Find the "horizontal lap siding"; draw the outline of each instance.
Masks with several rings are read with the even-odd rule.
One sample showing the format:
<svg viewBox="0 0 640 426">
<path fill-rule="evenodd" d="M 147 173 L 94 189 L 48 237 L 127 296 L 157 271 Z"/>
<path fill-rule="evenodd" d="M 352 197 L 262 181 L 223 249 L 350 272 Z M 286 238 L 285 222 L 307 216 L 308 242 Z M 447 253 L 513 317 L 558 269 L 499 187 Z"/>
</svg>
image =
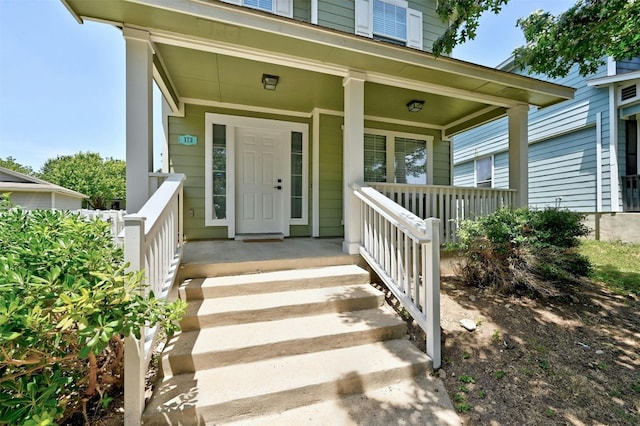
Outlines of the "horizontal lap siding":
<svg viewBox="0 0 640 426">
<path fill-rule="evenodd" d="M 184 227 L 185 237 L 192 240 L 205 239 L 228 238 L 227 226 L 211 227 L 205 226 L 205 142 L 205 113 L 215 113 L 290 121 L 304 122 L 309 124 L 309 120 L 259 113 L 251 113 L 244 111 L 231 111 L 218 108 L 190 105 L 186 105 L 185 117 L 169 117 L 169 146 L 170 172 L 175 173 L 184 173 L 187 178 L 184 184 Z M 178 137 L 183 134 L 195 135 L 198 139 L 197 144 L 189 146 L 178 144 Z M 310 228 L 306 226 L 292 226 L 290 229 L 293 236 L 310 235 Z"/>
<path fill-rule="evenodd" d="M 77 210 L 82 208 L 82 200 L 78 198 L 65 195 L 61 194 L 55 194 L 55 203 L 54 208 L 60 210 Z"/>
<path fill-rule="evenodd" d="M 504 152 L 494 155 L 494 182 L 493 187 L 498 188 L 509 189 L 509 158 L 508 153 Z"/>
<path fill-rule="evenodd" d="M 455 166 L 454 171 L 454 186 L 472 187 L 475 185 L 474 168 L 474 161 L 467 161 L 469 162 L 462 163 Z"/>
<path fill-rule="evenodd" d="M 51 193 L 43 192 L 14 192 L 10 194 L 10 202 L 15 205 L 27 210 L 45 209 L 46 210 L 51 209 Z"/>
<path fill-rule="evenodd" d="M 294 19 L 306 22 L 311 22 L 311 0 L 293 0 L 293 15 Z"/>
<path fill-rule="evenodd" d="M 616 63 L 617 73 L 620 74 L 637 71 L 640 70 L 640 58 L 632 58 L 634 59 L 629 59 L 618 61 Z"/>
<path fill-rule="evenodd" d="M 452 181 L 451 178 L 451 159 L 450 154 L 451 146 L 451 142 L 447 141 L 443 141 L 438 138 L 434 138 L 433 155 L 434 156 L 433 163 L 433 185 L 450 185 Z"/>
<path fill-rule="evenodd" d="M 355 31 L 355 26 L 354 22 L 355 18 L 355 1 L 335 0 L 322 0 L 318 2 L 318 25 L 353 34 Z"/>
<path fill-rule="evenodd" d="M 409 8 L 422 12 L 423 18 L 423 50 L 428 51 L 432 51 L 433 44 L 440 36 L 446 30 L 446 26 L 437 14 L 436 11 L 436 1 L 428 1 L 410 0 L 408 3 Z"/>
<path fill-rule="evenodd" d="M 531 146 L 529 153 L 529 204 L 534 207 L 540 207 L 555 206 L 557 198 L 561 198 L 561 206 L 576 211 L 595 211 L 596 205 L 596 175 L 595 128 L 590 128 Z"/>
<path fill-rule="evenodd" d="M 596 211 L 596 130 L 597 114 L 601 114 L 603 210 L 610 210 L 610 198 L 609 95 L 608 90 L 587 86 L 586 79 L 574 68 L 568 76 L 553 82 L 577 88 L 574 99 L 546 108 L 529 111 L 529 205 L 540 207 L 555 205 L 556 197 L 562 197 L 562 206 L 573 210 Z M 455 184 L 467 184 L 473 180 L 473 160 L 488 155 L 494 154 L 494 187 L 508 188 L 508 120 L 503 118 L 458 135 L 454 139 L 454 158 Z M 590 79 L 605 76 L 606 67 L 602 67 L 596 74 L 586 77 Z"/>
<path fill-rule="evenodd" d="M 342 168 L 343 162 L 343 135 L 341 127 L 343 123 L 343 117 L 328 115 L 320 115 L 319 150 L 319 167 L 320 173 L 319 180 L 319 236 L 328 237 L 343 236 L 342 214 L 343 194 Z"/>
</svg>

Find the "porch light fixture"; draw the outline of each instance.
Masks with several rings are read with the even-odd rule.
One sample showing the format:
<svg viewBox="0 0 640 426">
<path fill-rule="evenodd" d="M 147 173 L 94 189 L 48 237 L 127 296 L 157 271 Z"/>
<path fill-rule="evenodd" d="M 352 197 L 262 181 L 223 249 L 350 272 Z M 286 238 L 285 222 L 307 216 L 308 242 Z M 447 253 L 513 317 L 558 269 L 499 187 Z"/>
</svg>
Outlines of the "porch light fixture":
<svg viewBox="0 0 640 426">
<path fill-rule="evenodd" d="M 424 105 L 425 101 L 421 100 L 412 100 L 406 105 L 409 112 L 418 112 L 422 110 Z"/>
<path fill-rule="evenodd" d="M 269 90 L 275 90 L 279 80 L 279 76 L 275 75 L 263 74 L 262 77 L 262 82 L 264 89 Z"/>
</svg>

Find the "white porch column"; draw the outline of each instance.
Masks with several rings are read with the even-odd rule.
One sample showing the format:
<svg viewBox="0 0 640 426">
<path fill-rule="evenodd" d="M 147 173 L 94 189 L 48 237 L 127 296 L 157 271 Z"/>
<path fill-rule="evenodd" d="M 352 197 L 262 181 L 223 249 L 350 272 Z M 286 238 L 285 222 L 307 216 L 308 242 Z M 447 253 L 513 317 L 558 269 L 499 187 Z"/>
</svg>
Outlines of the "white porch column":
<svg viewBox="0 0 640 426">
<path fill-rule="evenodd" d="M 528 207 L 528 105 L 518 105 L 507 110 L 509 132 L 509 188 L 518 190 L 515 199 L 515 207 Z"/>
<path fill-rule="evenodd" d="M 148 175 L 153 169 L 153 93 L 152 89 L 153 55 L 153 49 L 147 32 L 124 27 L 123 32 L 126 48 L 126 208 L 129 213 L 137 212 L 149 198 Z"/>
<path fill-rule="evenodd" d="M 343 140 L 343 204 L 344 234 L 343 251 L 350 254 L 358 254 L 361 238 L 361 225 L 360 204 L 351 187 L 354 182 L 364 182 L 364 83 L 366 79 L 366 74 L 351 71 L 343 80 L 344 92 L 344 117 Z"/>
</svg>

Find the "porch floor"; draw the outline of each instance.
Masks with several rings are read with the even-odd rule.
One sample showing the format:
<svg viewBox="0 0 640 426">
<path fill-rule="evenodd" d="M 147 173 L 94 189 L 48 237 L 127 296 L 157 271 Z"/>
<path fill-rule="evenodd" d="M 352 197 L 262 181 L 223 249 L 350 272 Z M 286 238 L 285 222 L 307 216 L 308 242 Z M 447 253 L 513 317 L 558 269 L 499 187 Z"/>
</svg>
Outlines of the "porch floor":
<svg viewBox="0 0 640 426">
<path fill-rule="evenodd" d="M 342 251 L 343 238 L 287 238 L 282 241 L 269 241 L 252 242 L 229 240 L 217 240 L 195 241 L 185 243 L 180 273 L 182 279 L 190 278 L 252 273 L 288 269 L 296 269 L 337 265 L 344 264 L 360 264 L 362 261 L 359 255 L 348 255 Z"/>
</svg>

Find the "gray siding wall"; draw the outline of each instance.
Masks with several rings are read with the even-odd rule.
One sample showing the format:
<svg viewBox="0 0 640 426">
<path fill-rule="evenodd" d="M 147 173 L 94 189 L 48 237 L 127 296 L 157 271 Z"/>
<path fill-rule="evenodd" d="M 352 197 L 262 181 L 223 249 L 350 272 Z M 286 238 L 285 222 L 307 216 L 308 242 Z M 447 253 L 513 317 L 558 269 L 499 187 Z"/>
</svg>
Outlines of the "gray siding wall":
<svg viewBox="0 0 640 426">
<path fill-rule="evenodd" d="M 10 194 L 10 199 L 11 203 L 22 208 L 27 210 L 42 209 L 46 210 L 51 209 L 51 193 L 43 192 L 15 192 Z"/>
<path fill-rule="evenodd" d="M 55 194 L 55 199 L 53 208 L 60 210 L 77 210 L 82 208 L 82 200 L 77 198 L 61 194 Z"/>
<path fill-rule="evenodd" d="M 557 197 L 562 197 L 562 207 L 588 212 L 596 211 L 596 123 L 599 112 L 601 117 L 603 210 L 611 210 L 610 195 L 609 94 L 608 89 L 600 89 L 588 86 L 575 68 L 566 78 L 551 80 L 577 89 L 574 99 L 543 109 L 529 111 L 529 205 L 537 207 L 555 205 Z M 503 118 L 454 137 L 454 185 L 465 186 L 474 185 L 474 159 L 494 154 L 494 187 L 508 188 L 508 120 Z M 605 76 L 607 66 L 603 66 L 598 72 L 587 78 L 595 78 Z"/>
</svg>

